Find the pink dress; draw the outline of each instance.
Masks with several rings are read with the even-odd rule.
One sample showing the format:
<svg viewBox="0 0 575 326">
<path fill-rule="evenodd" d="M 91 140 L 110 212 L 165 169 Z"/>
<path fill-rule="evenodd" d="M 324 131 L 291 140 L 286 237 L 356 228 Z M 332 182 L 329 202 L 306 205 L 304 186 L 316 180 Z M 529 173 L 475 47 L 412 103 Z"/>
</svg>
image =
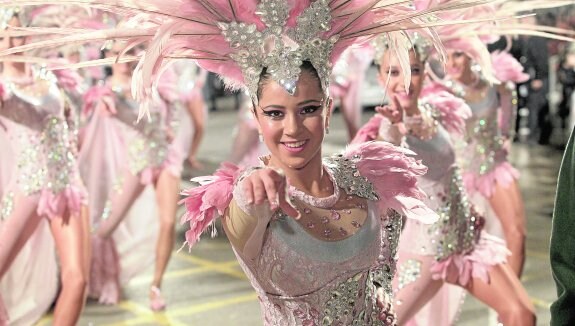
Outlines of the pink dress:
<svg viewBox="0 0 575 326">
<path fill-rule="evenodd" d="M 2 105 L 0 109 L 0 144 L 2 151 L 0 162 L 0 230 L 14 208 L 14 199 L 17 194 L 25 196 L 37 206 L 35 213 L 41 217 L 53 218 L 62 215 L 68 210 L 72 216 L 77 216 L 86 199 L 86 194 L 80 179 L 77 164 L 76 137 L 72 123 L 73 110 L 68 110 L 62 94 L 62 80 L 50 73 L 36 69 L 31 78 L 16 81 L 0 78 L 0 86 L 2 97 Z M 58 283 L 58 273 L 54 250 L 54 242 L 47 223 L 41 223 L 23 248 L 0 283 L 0 288 L 10 319 L 11 325 L 28 325 L 34 323 L 47 311 L 57 295 Z"/>
<path fill-rule="evenodd" d="M 468 191 L 473 192 L 478 191 L 484 196 L 488 198 L 492 195 L 496 184 L 507 186 L 519 177 L 519 172 L 511 166 L 508 160 L 508 149 L 506 143 L 509 126 L 502 126 L 500 121 L 504 116 L 506 121 L 511 121 L 512 112 L 503 111 L 512 109 L 501 105 L 496 86 L 490 86 L 484 99 L 476 103 L 468 103 L 473 115 L 467 120 L 465 141 L 459 149 L 458 157 L 464 173 L 464 181 Z"/>
<path fill-rule="evenodd" d="M 488 271 L 491 266 L 505 262 L 508 251 L 503 242 L 483 231 L 483 217 L 474 210 L 473 206 L 469 203 L 456 160 L 452 137 L 464 131 L 465 118 L 469 118 L 470 110 L 465 103 L 446 92 L 424 92 L 425 96 L 420 101 L 421 116 L 404 118 L 403 126 L 392 125 L 382 116 L 375 116 L 359 133 L 356 142 L 368 140 L 375 136 L 397 144 L 401 143 L 415 152 L 424 165 L 428 166 L 428 173 L 418 178 L 418 184 L 428 196 L 423 202 L 440 216 L 439 221 L 432 225 L 426 225 L 414 220 L 408 220 L 400 238 L 399 249 L 398 271 L 394 281 L 394 290 L 401 321 L 414 317 L 409 323 L 413 325 L 447 325 L 452 324 L 462 302 L 463 288 L 444 285 L 439 289 L 431 290 L 428 285 L 434 280 L 442 280 L 465 286 L 473 276 L 481 278 L 486 282 L 490 281 Z M 420 311 L 414 316 L 404 315 L 412 309 L 421 295 L 430 301 L 426 306 L 416 307 Z"/>
<path fill-rule="evenodd" d="M 500 94 L 495 86 L 488 86 L 486 95 L 481 101 L 474 103 L 467 103 L 472 111 L 472 115 L 467 121 L 466 125 L 465 142 L 460 142 L 456 148 L 460 166 L 464 172 L 464 182 L 467 190 L 472 194 L 477 191 L 483 196 L 487 198 L 491 197 L 496 184 L 506 187 L 519 177 L 519 172 L 511 166 L 508 160 L 511 139 L 515 130 L 514 126 L 516 111 L 514 96 L 514 83 L 524 82 L 530 77 L 523 72 L 523 67 L 509 53 L 497 51 L 490 55 L 496 78 L 511 91 L 507 94 Z M 458 96 L 463 94 L 454 94 Z"/>
<path fill-rule="evenodd" d="M 90 220 L 93 228 L 97 228 L 100 223 L 110 217 L 112 207 L 111 200 L 122 188 L 125 177 L 129 174 L 137 177 L 142 186 L 152 185 L 162 170 L 166 169 L 176 177 L 180 177 L 184 155 L 183 148 L 175 143 L 170 144 L 167 131 L 172 125 L 175 108 L 172 102 L 158 100 L 151 112 L 151 123 L 144 117 L 140 122 L 136 123 L 139 107 L 137 103 L 126 97 L 121 89 L 113 89 L 108 86 L 95 86 L 86 93 L 83 113 L 85 122 L 81 132 L 80 164 L 82 177 L 90 194 Z M 153 263 L 157 233 L 157 213 L 154 205 L 139 201 L 145 208 L 129 203 L 130 209 L 113 233 L 113 240 L 93 238 L 93 260 L 91 276 L 91 296 L 100 298 L 102 302 L 111 303 L 103 299 L 116 285 L 110 284 L 125 284 L 133 277 Z M 116 110 L 116 114 L 112 115 L 104 112 L 104 104 Z M 165 89 L 162 98 L 172 99 L 171 95 L 178 94 Z M 149 226 L 142 229 L 142 225 Z"/>
<path fill-rule="evenodd" d="M 418 200 L 421 194 L 415 184 L 415 176 L 426 172 L 414 159 L 405 156 L 406 152 L 391 145 L 371 142 L 350 148 L 343 154 L 324 160 L 324 168 L 332 180 L 335 192 L 327 198 L 314 198 L 290 186 L 289 196 L 305 218 L 315 220 L 304 225 L 284 215 L 281 211 L 271 212 L 268 205 L 255 207 L 248 205 L 243 198 L 241 187 L 242 174 L 237 167 L 226 165 L 210 179 L 197 180 L 207 184 L 187 191 L 186 205 L 189 213 L 183 218 L 190 223 L 191 229 L 185 234 L 188 244 L 193 244 L 204 229 L 213 222 L 215 210 L 224 212 L 233 196 L 231 213 L 246 214 L 265 222 L 261 231 L 255 230 L 244 248 L 233 247 L 241 266 L 258 294 L 264 325 L 396 325 L 391 299 L 396 250 L 403 215 L 432 223 L 437 217 Z M 357 230 L 350 235 L 342 231 L 329 231 L 327 226 L 344 222 L 349 222 Z M 323 240 L 309 233 L 309 228 L 323 228 Z M 345 238 L 330 241 L 337 233 Z M 356 222 L 363 216 L 364 222 Z M 232 197 L 228 194 L 234 188 Z"/>
</svg>

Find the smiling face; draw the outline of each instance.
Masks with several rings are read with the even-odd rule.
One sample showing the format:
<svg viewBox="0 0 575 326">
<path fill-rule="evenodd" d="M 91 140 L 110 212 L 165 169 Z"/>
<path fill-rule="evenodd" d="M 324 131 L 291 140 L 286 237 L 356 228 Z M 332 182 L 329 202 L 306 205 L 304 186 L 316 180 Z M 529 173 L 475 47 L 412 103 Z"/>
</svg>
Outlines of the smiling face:
<svg viewBox="0 0 575 326">
<path fill-rule="evenodd" d="M 0 50 L 3 50 L 15 47 L 24 45 L 25 43 L 25 37 L 3 37 L 5 38 L 0 38 Z M 20 27 L 22 26 L 20 20 L 17 16 L 13 16 L 8 22 L 8 25 L 14 27 Z M 16 53 L 13 55 L 22 55 L 22 53 Z"/>
<path fill-rule="evenodd" d="M 271 154 L 270 163 L 281 168 L 300 169 L 305 168 L 312 160 L 321 160 L 321 146 L 329 120 L 329 106 L 332 100 L 326 100 L 325 94 L 321 89 L 318 77 L 312 72 L 302 69 L 295 94 L 291 95 L 279 84 L 271 79 L 266 80 L 261 89 L 259 96 L 259 104 L 254 111 L 263 139 Z"/>
<path fill-rule="evenodd" d="M 471 69 L 472 64 L 471 59 L 468 55 L 461 51 L 457 50 L 447 50 L 447 62 L 446 66 L 447 70 L 447 74 L 454 80 L 462 80 L 465 76 L 469 76 L 473 73 Z"/>
<path fill-rule="evenodd" d="M 403 108 L 412 108 L 417 106 L 419 96 L 421 92 L 424 80 L 424 63 L 419 59 L 419 55 L 414 51 L 410 51 L 409 57 L 410 61 L 411 77 L 410 87 L 408 92 L 404 84 L 404 74 L 400 66 L 399 61 L 396 56 L 391 55 L 390 51 L 386 51 L 380 62 L 380 75 L 379 77 L 382 85 L 385 85 L 389 98 L 396 97 Z"/>
</svg>

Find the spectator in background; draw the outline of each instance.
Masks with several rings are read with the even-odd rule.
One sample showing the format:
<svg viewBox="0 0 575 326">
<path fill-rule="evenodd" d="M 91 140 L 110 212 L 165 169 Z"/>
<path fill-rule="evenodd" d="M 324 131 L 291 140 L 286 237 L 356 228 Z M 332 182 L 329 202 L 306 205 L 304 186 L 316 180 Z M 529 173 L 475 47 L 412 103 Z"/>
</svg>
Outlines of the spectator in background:
<svg viewBox="0 0 575 326">
<path fill-rule="evenodd" d="M 548 61 L 549 55 L 548 42 L 545 38 L 534 36 L 529 36 L 526 41 L 524 50 L 525 62 L 523 62 L 526 71 L 530 74 L 529 91 L 527 98 L 527 107 L 529 110 L 529 116 L 528 125 L 530 132 L 528 139 L 530 143 L 548 144 L 552 129 L 549 119 L 549 108 L 548 101 L 549 83 L 548 79 L 549 73 L 549 65 Z M 534 16 L 524 17 L 524 23 L 529 23 L 536 24 Z"/>
<path fill-rule="evenodd" d="M 572 103 L 572 95 L 575 88 L 575 43 L 571 43 L 566 49 L 564 53 L 561 57 L 561 60 L 558 69 L 558 80 L 562 85 L 562 99 L 560 103 L 558 112 L 562 122 L 561 127 L 564 130 L 567 126 L 568 118 L 570 114 Z"/>
</svg>

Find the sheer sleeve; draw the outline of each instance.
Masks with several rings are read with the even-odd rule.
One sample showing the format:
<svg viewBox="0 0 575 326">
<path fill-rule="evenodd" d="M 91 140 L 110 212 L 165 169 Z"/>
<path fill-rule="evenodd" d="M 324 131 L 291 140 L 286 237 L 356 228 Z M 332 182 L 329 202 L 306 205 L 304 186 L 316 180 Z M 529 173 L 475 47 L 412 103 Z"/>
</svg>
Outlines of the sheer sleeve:
<svg viewBox="0 0 575 326">
<path fill-rule="evenodd" d="M 246 204 L 239 204 L 237 199 L 233 199 L 223 221 L 224 228 L 227 236 L 234 248 L 244 257 L 251 260 L 256 259 L 260 254 L 263 243 L 266 230 L 273 214 L 267 203 L 259 206 L 251 206 L 248 211 L 241 208 Z"/>
</svg>

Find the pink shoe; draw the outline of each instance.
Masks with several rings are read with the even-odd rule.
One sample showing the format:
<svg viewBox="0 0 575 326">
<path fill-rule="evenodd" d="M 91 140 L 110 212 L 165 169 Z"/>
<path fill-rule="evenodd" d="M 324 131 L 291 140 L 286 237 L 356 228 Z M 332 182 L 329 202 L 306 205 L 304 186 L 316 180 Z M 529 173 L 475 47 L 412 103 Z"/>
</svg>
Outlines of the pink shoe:
<svg viewBox="0 0 575 326">
<path fill-rule="evenodd" d="M 150 306 L 151 310 L 156 312 L 164 310 L 166 307 L 166 303 L 161 293 L 161 290 L 157 287 L 156 286 L 152 286 L 150 290 L 151 292 L 150 302 Z"/>
</svg>

